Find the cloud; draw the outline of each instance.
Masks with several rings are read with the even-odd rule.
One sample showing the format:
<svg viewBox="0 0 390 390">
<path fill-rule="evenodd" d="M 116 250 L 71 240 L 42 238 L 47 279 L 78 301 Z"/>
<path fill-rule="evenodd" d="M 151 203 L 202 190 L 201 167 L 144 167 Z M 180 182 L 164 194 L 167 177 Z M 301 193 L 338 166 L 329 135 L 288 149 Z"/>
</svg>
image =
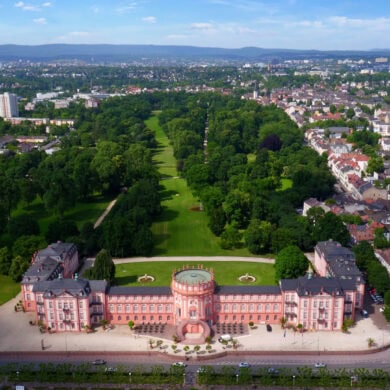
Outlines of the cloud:
<svg viewBox="0 0 390 390">
<path fill-rule="evenodd" d="M 150 16 L 142 18 L 142 21 L 149 23 L 156 23 L 157 20 L 156 17 L 152 16 Z"/>
<path fill-rule="evenodd" d="M 213 29 L 213 25 L 210 23 L 199 22 L 195 23 L 192 23 L 190 27 L 192 28 L 190 29 L 196 30 L 209 31 Z"/>
<path fill-rule="evenodd" d="M 86 31 L 73 31 L 68 33 L 69 36 L 78 37 L 83 37 L 90 36 L 90 33 Z"/>
<path fill-rule="evenodd" d="M 15 2 L 14 6 L 23 10 L 24 11 L 40 11 L 40 7 L 29 4 L 24 3 L 23 1 L 20 1 L 16 3 Z"/>
<path fill-rule="evenodd" d="M 33 19 L 33 22 L 37 24 L 43 25 L 47 23 L 46 19 L 42 17 L 43 18 L 39 18 Z"/>
<path fill-rule="evenodd" d="M 52 3 L 51 5 L 51 2 L 45 2 L 44 4 L 43 2 L 41 6 L 44 7 L 51 7 Z"/>
<path fill-rule="evenodd" d="M 171 34 L 165 37 L 165 38 L 170 40 L 183 39 L 187 39 L 188 37 L 188 35 L 182 34 Z"/>
<path fill-rule="evenodd" d="M 134 11 L 137 7 L 137 3 L 135 2 L 133 2 L 126 5 L 121 6 L 116 8 L 115 11 L 120 14 L 123 14 Z"/>
<path fill-rule="evenodd" d="M 100 8 L 97 6 L 92 6 L 91 8 L 92 12 L 96 14 L 99 13 L 100 13 Z"/>
</svg>

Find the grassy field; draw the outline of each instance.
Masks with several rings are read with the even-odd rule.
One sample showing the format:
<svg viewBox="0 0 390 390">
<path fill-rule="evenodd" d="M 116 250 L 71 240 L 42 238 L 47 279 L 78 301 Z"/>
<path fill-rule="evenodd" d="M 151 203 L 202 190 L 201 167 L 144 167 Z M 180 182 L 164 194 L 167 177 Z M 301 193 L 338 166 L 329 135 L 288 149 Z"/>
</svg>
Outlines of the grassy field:
<svg viewBox="0 0 390 390">
<path fill-rule="evenodd" d="M 79 229 L 84 223 L 89 221 L 94 223 L 103 212 L 107 206 L 111 199 L 106 199 L 100 196 L 96 196 L 87 202 L 79 202 L 71 209 L 64 213 L 64 219 L 75 220 Z M 30 215 L 37 220 L 40 228 L 41 235 L 45 235 L 50 224 L 59 217 L 46 211 L 43 203 L 38 197 L 29 205 L 20 203 L 19 207 L 11 215 L 15 216 L 26 213 Z"/>
<path fill-rule="evenodd" d="M 221 262 L 215 261 L 199 262 L 179 262 L 175 261 L 165 262 L 152 262 L 116 264 L 116 283 L 122 286 L 140 286 L 141 284 L 137 282 L 137 278 L 146 274 L 153 276 L 155 281 L 147 284 L 151 286 L 169 286 L 173 270 L 181 268 L 185 265 L 194 265 L 203 264 L 205 268 L 212 268 L 214 271 L 215 279 L 219 285 L 249 285 L 238 281 L 238 277 L 247 273 L 256 277 L 255 285 L 275 285 L 275 276 L 273 264 L 246 262 Z M 225 272 L 228 268 L 229 272 Z"/>
<path fill-rule="evenodd" d="M 200 256 L 215 255 L 251 256 L 249 252 L 246 248 L 230 251 L 221 249 L 219 243 L 219 238 L 213 235 L 207 225 L 208 219 L 205 213 L 193 210 L 199 206 L 199 200 L 194 198 L 184 179 L 178 177 L 176 169 L 176 161 L 173 155 L 173 150 L 166 136 L 158 124 L 158 120 L 157 116 L 153 116 L 146 121 L 147 126 L 154 131 L 159 145 L 154 156 L 154 160 L 158 166 L 159 171 L 162 177 L 161 186 L 163 213 L 153 225 L 152 230 L 155 241 L 155 247 L 153 255 L 173 256 L 184 255 L 196 255 Z"/>
<path fill-rule="evenodd" d="M 0 305 L 8 301 L 16 296 L 20 291 L 20 284 L 18 283 L 13 282 L 11 278 L 7 276 L 1 275 L 0 276 Z"/>
<path fill-rule="evenodd" d="M 277 191 L 283 191 L 292 187 L 292 183 L 293 184 L 291 179 L 286 178 L 282 178 L 281 181 L 282 187 Z"/>
</svg>

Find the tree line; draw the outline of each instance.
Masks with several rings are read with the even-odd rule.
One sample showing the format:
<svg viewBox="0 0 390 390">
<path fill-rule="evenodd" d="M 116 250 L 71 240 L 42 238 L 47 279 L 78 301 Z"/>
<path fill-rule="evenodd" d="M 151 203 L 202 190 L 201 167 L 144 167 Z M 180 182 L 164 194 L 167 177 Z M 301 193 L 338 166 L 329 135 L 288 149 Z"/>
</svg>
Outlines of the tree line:
<svg viewBox="0 0 390 390">
<path fill-rule="evenodd" d="M 260 106 L 256 103 L 227 96 L 205 94 L 196 96 L 177 95 L 174 108 L 166 108 L 159 116 L 160 124 L 168 136 L 173 147 L 179 172 L 185 177 L 194 194 L 200 199 L 209 218 L 209 225 L 212 232 L 221 238 L 221 247 L 229 249 L 245 245 L 254 254 L 273 252 L 277 253 L 287 246 L 296 245 L 302 250 L 311 250 L 317 241 L 331 238 L 346 244 L 350 236 L 338 216 L 330 214 L 318 216 L 319 224 L 315 226 L 312 219 L 298 215 L 295 209 L 302 206 L 303 200 L 312 197 L 324 200 L 332 195 L 335 180 L 328 169 L 326 158 L 303 145 L 303 133 L 283 111 L 274 106 Z M 284 181 L 292 184 L 289 188 L 281 188 Z M 335 225 L 341 229 L 334 229 Z"/>
<path fill-rule="evenodd" d="M 58 240 L 74 242 L 78 245 L 80 255 L 92 254 L 103 248 L 107 249 L 113 256 L 138 255 L 145 255 L 150 253 L 153 243 L 150 227 L 153 217 L 160 212 L 160 202 L 158 190 L 158 173 L 152 161 L 151 148 L 156 146 L 154 135 L 144 124 L 144 119 L 150 116 L 152 105 L 141 97 L 130 97 L 107 99 L 96 109 L 86 109 L 80 104 L 69 108 L 69 114 L 76 117 L 76 131 L 72 131 L 61 139 L 61 150 L 51 155 L 36 150 L 29 153 L 0 156 L 0 272 L 10 276 L 15 280 L 19 280 L 27 268 L 34 252 L 50 243 Z M 96 197 L 111 199 L 118 196 L 118 200 L 110 216 L 106 218 L 98 229 L 94 229 L 92 223 L 88 222 L 79 227 L 77 221 L 64 218 L 65 212 L 75 207 L 78 202 L 91 202 L 91 208 Z M 21 210 L 34 210 L 36 203 L 43 203 L 47 215 L 54 215 L 55 219 L 48 227 L 46 233 L 41 232 L 37 220 L 39 216 Z"/>
</svg>

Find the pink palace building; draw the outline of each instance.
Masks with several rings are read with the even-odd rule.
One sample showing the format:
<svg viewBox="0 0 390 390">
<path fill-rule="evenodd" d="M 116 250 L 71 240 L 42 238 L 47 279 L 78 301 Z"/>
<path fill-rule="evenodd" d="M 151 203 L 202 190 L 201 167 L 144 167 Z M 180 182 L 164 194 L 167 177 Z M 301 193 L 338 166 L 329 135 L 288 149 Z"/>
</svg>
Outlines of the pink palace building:
<svg viewBox="0 0 390 390">
<path fill-rule="evenodd" d="M 253 283 L 245 285 L 221 286 L 216 284 L 213 270 L 200 265 L 193 267 L 185 266 L 172 272 L 171 287 L 156 287 L 148 285 L 130 287 L 110 286 L 103 280 L 87 280 L 79 278 L 76 272 L 74 245 L 60 243 L 54 244 L 36 254 L 33 259 L 33 263 L 21 281 L 24 310 L 35 312 L 37 320 L 56 331 L 69 331 L 78 332 L 87 327 L 98 326 L 103 318 L 114 324 L 126 324 L 131 320 L 136 324 L 168 324 L 176 326 L 177 333 L 181 339 L 190 338 L 190 334 L 201 334 L 204 339 L 210 334 L 212 326 L 216 324 L 247 324 L 252 321 L 258 324 L 278 324 L 284 317 L 293 327 L 301 324 L 304 329 L 326 331 L 340 330 L 345 318 L 355 318 L 355 311 L 363 307 L 364 281 L 360 272 L 356 266 L 353 252 L 334 241 L 318 242 L 315 251 L 314 267 L 316 272 L 296 279 L 282 279 L 277 286 L 260 286 Z"/>
</svg>

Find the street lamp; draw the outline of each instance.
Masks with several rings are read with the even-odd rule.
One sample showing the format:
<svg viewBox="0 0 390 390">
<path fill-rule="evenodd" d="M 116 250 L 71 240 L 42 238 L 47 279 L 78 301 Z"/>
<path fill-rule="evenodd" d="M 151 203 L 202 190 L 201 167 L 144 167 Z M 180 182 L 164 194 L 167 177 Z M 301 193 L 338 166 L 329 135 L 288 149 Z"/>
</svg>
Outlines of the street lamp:
<svg viewBox="0 0 390 390">
<path fill-rule="evenodd" d="M 130 371 L 129 373 L 129 380 L 131 384 L 132 382 L 132 376 L 131 378 L 132 373 Z"/>
<path fill-rule="evenodd" d="M 292 376 L 293 380 L 293 388 L 295 385 L 295 375 Z"/>
<path fill-rule="evenodd" d="M 238 372 L 236 375 L 236 382 L 238 385 L 239 376 Z"/>
</svg>

